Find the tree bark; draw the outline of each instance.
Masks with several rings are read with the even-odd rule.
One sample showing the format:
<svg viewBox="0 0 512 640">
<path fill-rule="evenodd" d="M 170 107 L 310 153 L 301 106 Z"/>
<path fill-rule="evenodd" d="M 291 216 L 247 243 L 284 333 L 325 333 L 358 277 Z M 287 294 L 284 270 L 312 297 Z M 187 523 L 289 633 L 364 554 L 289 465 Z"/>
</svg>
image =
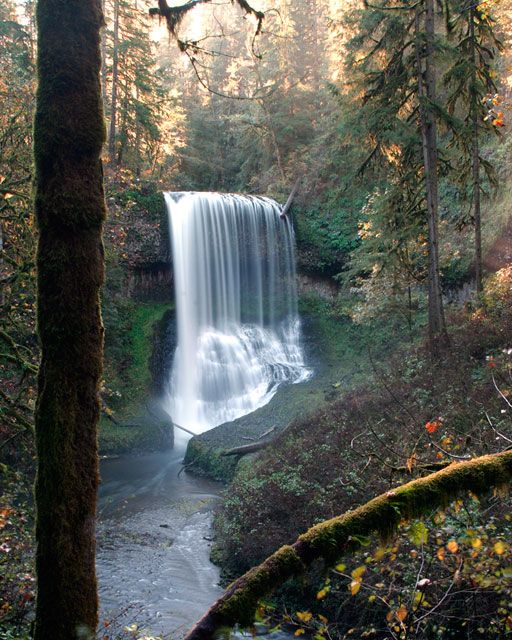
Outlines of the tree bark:
<svg viewBox="0 0 512 640">
<path fill-rule="evenodd" d="M 102 176 L 101 153 L 105 137 L 100 80 L 100 30 L 103 23 L 101 0 L 39 0 L 37 6 L 38 42 L 38 84 L 34 128 L 35 206 L 39 235 L 37 260 L 38 278 L 38 332 L 42 351 L 35 422 L 38 467 L 35 488 L 36 510 L 36 566 L 38 585 L 35 631 L 35 640 L 67 640 L 93 637 L 97 623 L 97 599 L 95 569 L 95 522 L 98 479 L 97 426 L 99 415 L 99 384 L 102 368 L 103 329 L 100 315 L 99 292 L 104 278 L 102 233 L 105 210 Z"/>
<path fill-rule="evenodd" d="M 322 559 L 331 566 L 345 553 L 361 548 L 358 540 L 376 534 L 383 539 L 389 539 L 402 520 L 413 520 L 444 506 L 464 493 L 471 492 L 478 494 L 510 484 L 512 477 L 512 451 L 477 458 L 467 462 L 453 464 L 438 472 L 405 484 L 377 497 L 365 504 L 344 514 L 316 525 L 300 536 L 294 544 L 282 547 L 258 566 L 253 568 L 230 585 L 223 596 L 216 602 L 186 636 L 184 640 L 212 640 L 220 630 L 239 624 L 244 627 L 252 626 L 259 601 L 292 577 L 300 576 L 315 560 Z"/>
<path fill-rule="evenodd" d="M 115 155 L 116 137 L 117 113 L 118 82 L 119 76 L 119 4 L 120 0 L 114 0 L 114 14 L 113 37 L 112 72 L 111 107 L 108 144 L 109 160 L 110 164 L 114 165 L 116 161 Z"/>
<path fill-rule="evenodd" d="M 416 7 L 416 51 L 418 79 L 418 93 L 420 104 L 420 114 L 427 209 L 428 231 L 428 326 L 430 350 L 433 357 L 438 360 L 442 353 L 450 344 L 446 326 L 440 281 L 439 262 L 438 209 L 438 169 L 436 120 L 431 105 L 435 100 L 436 94 L 434 67 L 434 41 L 435 35 L 434 12 L 434 0 L 425 0 L 425 48 L 423 56 L 420 50 L 420 8 Z"/>
</svg>

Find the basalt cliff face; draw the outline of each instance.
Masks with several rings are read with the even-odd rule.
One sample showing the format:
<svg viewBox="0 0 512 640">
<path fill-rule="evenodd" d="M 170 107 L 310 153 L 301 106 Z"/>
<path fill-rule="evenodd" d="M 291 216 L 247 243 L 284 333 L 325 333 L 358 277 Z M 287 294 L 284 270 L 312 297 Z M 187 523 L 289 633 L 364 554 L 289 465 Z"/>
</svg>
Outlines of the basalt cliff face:
<svg viewBox="0 0 512 640">
<path fill-rule="evenodd" d="M 129 192 L 132 196 L 123 194 L 109 197 L 107 201 L 109 213 L 108 221 L 105 230 L 105 242 L 107 250 L 107 261 L 115 262 L 111 271 L 117 270 L 117 276 L 121 278 L 123 294 L 133 299 L 144 302 L 171 302 L 173 297 L 172 259 L 169 238 L 169 231 L 162 194 L 156 192 L 150 187 L 140 187 L 140 190 Z"/>
</svg>

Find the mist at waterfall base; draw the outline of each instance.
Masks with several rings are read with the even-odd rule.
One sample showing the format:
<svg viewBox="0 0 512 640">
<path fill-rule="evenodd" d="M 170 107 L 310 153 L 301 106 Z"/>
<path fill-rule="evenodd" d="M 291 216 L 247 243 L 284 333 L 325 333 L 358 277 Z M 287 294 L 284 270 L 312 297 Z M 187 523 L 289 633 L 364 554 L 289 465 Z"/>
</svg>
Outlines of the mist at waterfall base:
<svg viewBox="0 0 512 640">
<path fill-rule="evenodd" d="M 281 207 L 269 198 L 212 193 L 165 193 L 172 244 L 178 340 L 164 406 L 175 424 L 197 434 L 250 413 L 269 402 L 280 384 L 301 382 L 309 378 L 311 373 L 305 364 L 300 338 L 300 321 L 297 308 L 294 231 L 288 217 L 280 217 Z"/>
</svg>

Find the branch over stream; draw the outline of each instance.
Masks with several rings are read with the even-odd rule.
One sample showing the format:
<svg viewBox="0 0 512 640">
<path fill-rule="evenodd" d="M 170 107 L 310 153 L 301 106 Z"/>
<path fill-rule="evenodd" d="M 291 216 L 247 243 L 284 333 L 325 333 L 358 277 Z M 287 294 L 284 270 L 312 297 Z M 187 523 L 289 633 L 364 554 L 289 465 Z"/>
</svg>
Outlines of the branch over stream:
<svg viewBox="0 0 512 640">
<path fill-rule="evenodd" d="M 266 596 L 289 579 L 302 574 L 316 559 L 322 559 L 329 564 L 334 564 L 343 553 L 353 551 L 361 547 L 357 539 L 374 533 L 384 539 L 389 538 L 396 530 L 401 521 L 418 518 L 438 507 L 445 507 L 459 495 L 466 492 L 481 494 L 508 485 L 512 480 L 512 450 L 481 457 L 465 462 L 454 463 L 437 472 L 402 485 L 375 498 L 355 509 L 316 525 L 300 536 L 294 544 L 282 547 L 258 566 L 250 570 L 230 585 L 223 596 L 216 602 L 187 635 L 185 640 L 212 640 L 221 629 L 233 627 L 237 624 L 246 627 L 252 625 L 259 600 Z"/>
</svg>

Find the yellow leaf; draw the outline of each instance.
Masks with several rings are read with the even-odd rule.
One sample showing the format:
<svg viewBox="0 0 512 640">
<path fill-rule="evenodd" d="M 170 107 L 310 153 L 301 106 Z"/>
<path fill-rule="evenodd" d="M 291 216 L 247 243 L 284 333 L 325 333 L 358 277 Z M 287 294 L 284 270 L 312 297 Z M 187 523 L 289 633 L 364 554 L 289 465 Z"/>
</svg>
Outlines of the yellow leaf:
<svg viewBox="0 0 512 640">
<path fill-rule="evenodd" d="M 375 551 L 374 558 L 374 559 L 378 561 L 382 559 L 385 555 L 386 554 L 386 550 L 382 547 L 380 547 Z"/>
<path fill-rule="evenodd" d="M 473 548 L 478 550 L 479 549 L 482 547 L 482 540 L 479 538 L 474 538 L 471 543 Z"/>
<path fill-rule="evenodd" d="M 312 617 L 312 613 L 308 611 L 304 611 L 304 612 L 297 611 L 296 613 L 296 617 L 303 622 L 308 622 L 310 621 Z"/>
<path fill-rule="evenodd" d="M 502 541 L 497 541 L 494 545 L 493 550 L 494 548 L 494 552 L 498 555 L 502 555 L 506 552 L 507 548 L 507 545 Z"/>
<path fill-rule="evenodd" d="M 328 592 L 327 589 L 323 588 L 318 592 L 316 596 L 317 600 L 320 600 L 325 598 Z"/>
<path fill-rule="evenodd" d="M 440 547 L 437 551 L 437 556 L 438 560 L 443 561 L 444 561 L 445 557 L 445 551 L 444 547 Z"/>
<path fill-rule="evenodd" d="M 456 553 L 458 550 L 458 543 L 454 540 L 450 540 L 446 546 L 447 549 L 452 553 Z"/>
<path fill-rule="evenodd" d="M 375 602 L 376 598 L 376 596 L 372 594 L 368 597 L 368 601 L 371 603 Z"/>
<path fill-rule="evenodd" d="M 328 619 L 324 616 L 320 614 L 318 614 L 318 618 L 324 625 L 328 624 Z"/>
<path fill-rule="evenodd" d="M 358 567 L 351 572 L 351 576 L 356 580 L 360 580 L 362 576 L 366 570 L 366 567 L 363 565 Z"/>
<path fill-rule="evenodd" d="M 340 572 L 344 572 L 346 568 L 346 565 L 342 563 L 335 565 L 335 569 Z"/>
<path fill-rule="evenodd" d="M 355 580 L 350 583 L 350 589 L 351 595 L 356 595 L 360 589 L 361 587 L 361 582 Z"/>
<path fill-rule="evenodd" d="M 300 636 L 304 634 L 305 632 L 306 631 L 302 628 L 300 628 L 295 631 L 294 636 Z"/>
</svg>

